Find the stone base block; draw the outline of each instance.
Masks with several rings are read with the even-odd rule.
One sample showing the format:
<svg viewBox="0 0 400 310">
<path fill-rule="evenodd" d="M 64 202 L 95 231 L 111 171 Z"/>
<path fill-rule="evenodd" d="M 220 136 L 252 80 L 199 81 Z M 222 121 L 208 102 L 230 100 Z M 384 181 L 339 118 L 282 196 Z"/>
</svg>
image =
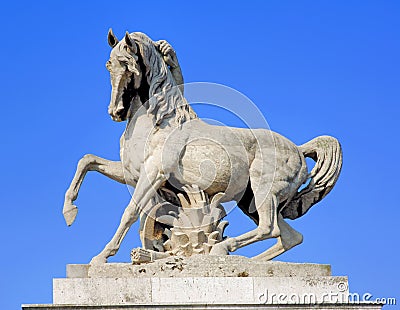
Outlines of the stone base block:
<svg viewBox="0 0 400 310">
<path fill-rule="evenodd" d="M 138 265 L 126 264 L 107 264 L 99 266 L 83 265 L 67 265 L 67 279 L 53 279 L 53 305 L 24 305 L 23 309 L 165 309 L 380 309 L 382 305 L 366 304 L 348 304 L 349 291 L 347 277 L 331 276 L 330 265 L 284 263 L 280 262 L 266 262 L 254 261 L 244 257 L 234 256 L 213 257 L 209 256 L 195 256 L 191 258 L 171 257 L 151 263 Z"/>
<path fill-rule="evenodd" d="M 53 279 L 53 304 L 117 305 L 122 304 L 153 303 L 173 304 L 198 303 L 219 304 L 223 303 L 232 304 L 265 303 L 271 304 L 286 303 L 331 303 L 346 302 L 348 297 L 347 282 L 347 277 L 229 277 L 210 277 L 160 278 L 93 278 Z"/>
<path fill-rule="evenodd" d="M 330 265 L 316 264 L 290 263 L 275 261 L 259 261 L 240 256 L 213 256 L 197 255 L 189 258 L 177 257 L 171 257 L 159 260 L 152 263 L 136 265 L 129 263 L 110 263 L 102 265 L 67 265 L 67 278 L 111 278 L 115 277 L 122 278 L 176 277 L 278 277 L 282 276 L 291 277 L 318 277 L 331 276 L 331 269 Z"/>
</svg>

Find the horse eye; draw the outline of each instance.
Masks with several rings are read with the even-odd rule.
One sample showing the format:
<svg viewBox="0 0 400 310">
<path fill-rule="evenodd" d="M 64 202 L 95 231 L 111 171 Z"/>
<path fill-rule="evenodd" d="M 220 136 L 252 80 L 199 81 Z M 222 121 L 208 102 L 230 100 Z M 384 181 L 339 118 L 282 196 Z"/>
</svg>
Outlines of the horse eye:
<svg viewBox="0 0 400 310">
<path fill-rule="evenodd" d="M 125 50 L 130 54 L 132 53 L 132 49 L 128 46 L 125 46 Z"/>
<path fill-rule="evenodd" d="M 128 69 L 129 65 L 129 62 L 127 61 L 122 61 L 121 64 L 127 68 L 124 69 Z"/>
</svg>

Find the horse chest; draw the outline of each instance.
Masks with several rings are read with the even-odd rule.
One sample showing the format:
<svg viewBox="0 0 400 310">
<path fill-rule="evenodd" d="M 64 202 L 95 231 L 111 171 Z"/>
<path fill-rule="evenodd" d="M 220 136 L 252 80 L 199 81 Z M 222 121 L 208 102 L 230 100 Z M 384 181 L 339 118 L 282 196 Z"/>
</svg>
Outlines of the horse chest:
<svg viewBox="0 0 400 310">
<path fill-rule="evenodd" d="M 121 139 L 120 157 L 123 165 L 124 173 L 126 179 L 131 179 L 135 183 L 138 181 L 140 173 L 140 168 L 144 160 L 144 143 L 139 139 L 137 139 L 133 136 L 129 136 L 125 133 Z"/>
</svg>

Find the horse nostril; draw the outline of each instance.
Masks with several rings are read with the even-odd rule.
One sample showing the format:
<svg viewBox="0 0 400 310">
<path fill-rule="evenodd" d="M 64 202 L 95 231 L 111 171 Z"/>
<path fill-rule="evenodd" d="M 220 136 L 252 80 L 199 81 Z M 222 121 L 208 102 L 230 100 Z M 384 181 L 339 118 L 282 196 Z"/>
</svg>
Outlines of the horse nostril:
<svg viewBox="0 0 400 310">
<path fill-rule="evenodd" d="M 123 107 L 118 107 L 115 112 L 116 115 L 121 115 L 123 113 L 124 109 Z"/>
</svg>

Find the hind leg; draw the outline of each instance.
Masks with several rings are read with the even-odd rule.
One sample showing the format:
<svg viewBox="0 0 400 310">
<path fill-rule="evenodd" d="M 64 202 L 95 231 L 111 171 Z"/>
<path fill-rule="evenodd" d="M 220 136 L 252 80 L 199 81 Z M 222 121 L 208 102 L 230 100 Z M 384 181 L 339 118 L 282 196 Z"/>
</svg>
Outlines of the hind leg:
<svg viewBox="0 0 400 310">
<path fill-rule="evenodd" d="M 280 236 L 280 230 L 278 224 L 278 218 L 277 209 L 278 205 L 277 194 L 277 190 L 273 188 L 269 191 L 271 187 L 270 184 L 262 184 L 258 188 L 255 197 L 255 202 L 259 217 L 258 228 L 234 238 L 229 238 L 213 246 L 211 250 L 210 254 L 215 255 L 225 255 L 247 245 L 263 240 Z M 252 181 L 252 187 L 256 184 Z M 280 186 L 275 186 L 275 188 L 279 188 Z M 259 191 L 260 187 L 263 191 Z"/>
<path fill-rule="evenodd" d="M 255 259 L 270 260 L 274 258 L 288 250 L 302 243 L 303 239 L 302 234 L 293 229 L 283 218 L 280 213 L 278 216 L 278 224 L 280 231 L 280 235 L 277 239 L 277 243 L 270 248 L 264 252 L 252 258 Z"/>
</svg>

